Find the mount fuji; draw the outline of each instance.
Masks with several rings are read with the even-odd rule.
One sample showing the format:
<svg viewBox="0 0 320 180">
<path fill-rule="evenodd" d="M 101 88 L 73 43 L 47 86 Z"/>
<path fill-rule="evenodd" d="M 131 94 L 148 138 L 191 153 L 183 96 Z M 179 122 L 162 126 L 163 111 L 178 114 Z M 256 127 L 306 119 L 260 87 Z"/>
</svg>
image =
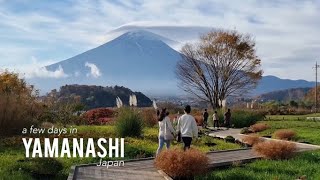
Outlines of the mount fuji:
<svg viewBox="0 0 320 180">
<path fill-rule="evenodd" d="M 140 91 L 149 96 L 179 96 L 184 93 L 178 88 L 177 79 L 175 73 L 176 62 L 181 58 L 181 54 L 172 48 L 171 44 L 177 44 L 177 41 L 171 39 L 146 30 L 136 29 L 124 33 L 116 38 L 100 46 L 70 58 L 45 67 L 44 70 L 59 76 L 61 78 L 44 78 L 40 77 L 29 79 L 29 83 L 33 84 L 43 92 L 48 92 L 53 89 L 56 89 L 64 85 L 69 84 L 95 85 L 106 86 L 124 86 L 136 91 Z M 263 76 L 256 89 L 252 91 L 251 95 L 258 95 L 264 93 L 292 88 L 309 87 L 313 87 L 315 83 L 302 80 L 295 80 L 283 79 L 273 76 Z"/>
<path fill-rule="evenodd" d="M 174 41 L 156 34 L 142 30 L 138 30 L 125 33 L 117 38 L 98 47 L 87 51 L 83 53 L 57 63 L 44 67 L 51 72 L 62 72 L 64 76 L 58 79 L 47 79 L 35 78 L 31 80 L 35 85 L 41 87 L 41 91 L 48 91 L 66 84 L 75 84 L 98 85 L 106 86 L 115 85 L 121 85 L 149 95 L 163 95 L 168 94 L 172 95 L 178 92 L 177 84 L 175 74 L 175 69 L 177 61 L 181 58 L 181 54 L 170 47 L 166 43 Z"/>
</svg>

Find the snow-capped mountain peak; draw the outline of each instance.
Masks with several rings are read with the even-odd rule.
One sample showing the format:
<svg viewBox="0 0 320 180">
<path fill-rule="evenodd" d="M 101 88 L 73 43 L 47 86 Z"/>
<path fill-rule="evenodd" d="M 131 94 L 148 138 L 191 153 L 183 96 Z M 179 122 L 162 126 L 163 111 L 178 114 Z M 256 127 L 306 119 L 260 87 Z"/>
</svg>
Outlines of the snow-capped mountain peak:
<svg viewBox="0 0 320 180">
<path fill-rule="evenodd" d="M 91 84 L 107 86 L 114 85 L 122 85 L 137 91 L 141 91 L 148 94 L 158 94 L 163 93 L 165 94 L 177 92 L 177 87 L 175 75 L 175 69 L 177 61 L 181 58 L 180 54 L 169 46 L 163 41 L 172 41 L 172 40 L 150 32 L 142 30 L 135 30 L 123 34 L 117 38 L 98 47 L 57 63 L 47 66 L 46 69 L 50 71 L 55 71 L 58 67 L 66 74 L 66 78 L 56 79 L 46 79 L 33 81 L 41 87 L 46 87 L 46 91 L 56 88 L 66 84 Z"/>
</svg>

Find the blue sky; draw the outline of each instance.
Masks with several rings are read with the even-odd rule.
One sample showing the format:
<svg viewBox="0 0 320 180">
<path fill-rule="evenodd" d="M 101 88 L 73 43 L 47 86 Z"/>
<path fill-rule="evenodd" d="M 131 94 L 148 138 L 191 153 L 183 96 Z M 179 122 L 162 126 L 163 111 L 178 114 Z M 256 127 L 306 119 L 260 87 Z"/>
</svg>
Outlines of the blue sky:
<svg viewBox="0 0 320 180">
<path fill-rule="evenodd" d="M 230 1 L 220 0 L 201 0 L 197 1 L 191 0 L 172 0 L 168 1 L 140 0 L 125 1 L 115 0 L 56 0 L 0 0 L 0 68 L 14 70 L 24 73 L 28 73 L 39 67 L 63 60 L 105 43 L 111 38 L 108 33 L 113 30 L 127 25 L 167 27 L 173 26 L 202 26 L 216 28 L 235 29 L 243 33 L 249 33 L 254 37 L 257 43 L 257 51 L 262 61 L 265 75 L 271 74 L 284 78 L 313 80 L 312 66 L 317 59 L 320 63 L 320 1 L 296 0 L 234 0 Z"/>
</svg>

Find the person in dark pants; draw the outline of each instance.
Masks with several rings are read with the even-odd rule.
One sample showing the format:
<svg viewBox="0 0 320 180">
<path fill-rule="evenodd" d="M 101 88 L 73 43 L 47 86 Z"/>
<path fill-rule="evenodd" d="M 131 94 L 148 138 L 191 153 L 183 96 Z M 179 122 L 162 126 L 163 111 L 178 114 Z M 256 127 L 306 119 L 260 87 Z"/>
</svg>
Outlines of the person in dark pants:
<svg viewBox="0 0 320 180">
<path fill-rule="evenodd" d="M 194 117 L 190 115 L 191 109 L 192 108 L 188 105 L 187 105 L 184 110 L 185 114 L 181 116 L 178 120 L 177 128 L 178 134 L 180 131 L 182 139 L 182 140 L 184 144 L 184 150 L 186 150 L 190 148 L 192 140 L 193 137 L 198 138 L 198 128 Z"/>
<path fill-rule="evenodd" d="M 224 115 L 224 123 L 226 128 L 229 129 L 230 128 L 231 120 L 231 112 L 229 108 L 228 110 Z"/>
<path fill-rule="evenodd" d="M 207 123 L 209 115 L 207 111 L 207 110 L 206 108 L 203 114 L 203 127 L 206 128 L 207 127 Z"/>
</svg>

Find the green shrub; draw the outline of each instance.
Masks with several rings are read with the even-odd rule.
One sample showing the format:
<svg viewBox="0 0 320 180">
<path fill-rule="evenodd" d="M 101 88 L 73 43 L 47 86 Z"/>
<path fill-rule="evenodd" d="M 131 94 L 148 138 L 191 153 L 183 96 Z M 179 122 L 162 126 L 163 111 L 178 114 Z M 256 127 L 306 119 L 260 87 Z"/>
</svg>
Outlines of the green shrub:
<svg viewBox="0 0 320 180">
<path fill-rule="evenodd" d="M 138 112 L 129 108 L 124 108 L 120 110 L 116 121 L 116 131 L 120 137 L 137 137 L 141 136 L 143 128 L 143 122 L 142 118 L 139 114 Z"/>
<path fill-rule="evenodd" d="M 143 149 L 140 149 L 140 148 L 129 145 L 127 145 L 125 149 L 125 154 L 127 158 L 132 159 L 138 159 L 152 157 L 154 156 L 154 152 L 150 152 Z"/>
<path fill-rule="evenodd" d="M 248 110 L 250 111 L 240 110 L 236 110 L 230 113 L 232 114 L 231 118 L 231 123 L 235 128 L 239 128 L 248 127 L 254 124 L 258 121 L 260 121 L 264 119 L 265 118 L 265 114 L 262 112 L 254 111 Z"/>
<path fill-rule="evenodd" d="M 235 138 L 232 136 L 227 136 L 225 139 L 226 143 L 227 142 L 235 143 Z"/>
<path fill-rule="evenodd" d="M 264 120 L 266 113 L 266 112 L 251 110 L 233 109 L 231 109 L 231 123 L 232 127 L 237 128 L 241 128 L 248 127 L 256 123 L 256 122 Z M 223 110 L 218 110 L 218 114 L 219 120 L 220 125 L 223 126 L 224 124 L 224 113 L 227 111 Z M 212 113 L 210 113 L 208 124 L 213 126 L 212 121 Z"/>
<path fill-rule="evenodd" d="M 158 128 L 144 128 L 143 136 L 144 140 L 150 140 L 156 142 L 158 142 L 159 130 Z"/>
<path fill-rule="evenodd" d="M 25 158 L 27 159 L 19 160 L 17 164 L 18 167 L 17 168 L 22 170 L 27 173 L 30 173 L 33 177 L 41 179 L 51 178 L 56 176 L 56 175 L 60 173 L 61 170 L 63 170 L 63 165 L 57 160 L 53 158 Z"/>
<path fill-rule="evenodd" d="M 149 141 L 148 141 L 132 139 L 126 144 L 125 149 L 125 154 L 126 158 L 132 159 L 136 159 L 143 158 L 153 157 L 156 151 L 157 147 L 157 145 L 156 144 Z"/>
</svg>

